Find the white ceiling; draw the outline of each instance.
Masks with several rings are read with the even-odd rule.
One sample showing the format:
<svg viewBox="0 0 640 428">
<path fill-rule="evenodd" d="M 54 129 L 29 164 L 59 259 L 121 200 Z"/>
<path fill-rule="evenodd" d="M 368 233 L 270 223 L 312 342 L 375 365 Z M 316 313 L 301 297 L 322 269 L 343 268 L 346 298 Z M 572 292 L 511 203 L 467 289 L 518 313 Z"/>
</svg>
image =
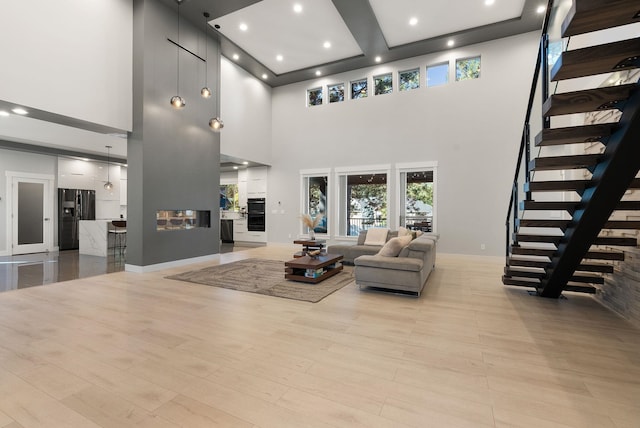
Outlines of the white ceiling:
<svg viewBox="0 0 640 428">
<path fill-rule="evenodd" d="M 520 17 L 526 0 L 494 0 L 493 4 L 487 5 L 484 0 L 393 0 L 369 0 L 388 45 L 393 47 L 448 34 L 471 28 L 479 27 Z M 408 24 L 411 18 L 415 18 L 418 22 L 413 26 Z"/>
<path fill-rule="evenodd" d="M 261 0 L 229 14 L 217 17 L 210 22 L 223 36 L 223 54 L 233 60 L 235 54 L 239 55 L 237 62 L 258 77 L 267 76 L 266 81 L 271 85 L 277 86 L 312 77 L 316 69 L 326 74 L 344 71 L 345 67 L 357 68 L 371 65 L 378 55 L 385 62 L 445 49 L 450 38 L 457 46 L 475 43 L 540 28 L 543 16 L 534 13 L 538 6 L 546 4 L 546 0 L 305 0 Z M 330 48 L 322 47 L 325 41 L 332 43 Z M 301 12 L 294 12 L 294 5 L 300 6 Z M 408 24 L 412 17 L 418 22 L 414 25 Z M 240 30 L 241 24 L 246 24 L 246 30 Z M 248 65 L 247 57 L 255 63 Z"/>
<path fill-rule="evenodd" d="M 264 0 L 230 14 L 211 21 L 211 25 L 220 25 L 219 32 L 232 41 L 273 72 L 279 74 L 360 55 L 362 51 L 331 0 Z M 302 6 L 302 11 L 297 13 L 293 10 L 294 3 Z M 240 29 L 241 24 L 248 26 L 246 32 Z M 332 44 L 330 48 L 322 47 L 325 42 Z M 282 55 L 282 60 L 277 59 L 277 55 Z"/>
</svg>

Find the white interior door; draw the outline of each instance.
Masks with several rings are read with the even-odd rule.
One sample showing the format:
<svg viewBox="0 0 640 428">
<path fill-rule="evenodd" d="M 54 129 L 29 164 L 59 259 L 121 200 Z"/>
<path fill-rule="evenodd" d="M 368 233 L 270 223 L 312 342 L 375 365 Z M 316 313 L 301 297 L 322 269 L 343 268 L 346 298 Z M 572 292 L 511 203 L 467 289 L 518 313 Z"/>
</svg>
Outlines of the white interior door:
<svg viewBox="0 0 640 428">
<path fill-rule="evenodd" d="M 44 252 L 52 250 L 53 228 L 53 218 L 52 179 L 13 176 L 11 187 L 12 196 L 11 219 L 12 226 L 11 247 L 11 254 L 22 254 Z"/>
</svg>

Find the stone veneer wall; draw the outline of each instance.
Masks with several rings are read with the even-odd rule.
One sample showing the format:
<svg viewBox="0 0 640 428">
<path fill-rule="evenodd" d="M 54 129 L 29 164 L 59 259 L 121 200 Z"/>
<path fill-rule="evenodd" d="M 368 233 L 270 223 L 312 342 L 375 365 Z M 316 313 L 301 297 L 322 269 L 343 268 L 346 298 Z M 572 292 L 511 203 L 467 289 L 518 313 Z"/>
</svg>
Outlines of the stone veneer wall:
<svg viewBox="0 0 640 428">
<path fill-rule="evenodd" d="M 625 255 L 625 260 L 621 262 L 616 262 L 614 273 L 605 275 L 605 282 L 599 289 L 595 297 L 599 301 L 605 306 L 618 313 L 636 326 L 640 327 L 640 247 L 603 247 L 609 249 L 622 250 Z M 603 111 L 586 114 L 585 124 L 592 124 L 616 121 L 620 118 L 620 113 L 615 111 Z M 617 84 L 636 82 L 640 79 L 640 70 L 632 70 L 614 74 Z M 636 211 L 614 211 L 610 220 L 640 220 L 640 214 Z M 640 230 L 607 230 L 601 232 L 602 236 L 640 237 Z M 604 147 L 599 143 L 585 144 L 585 153 L 604 153 Z M 640 200 L 640 190 L 628 190 L 622 200 Z M 612 77 L 609 77 L 603 86 L 610 86 Z M 590 178 L 590 174 L 585 171 L 585 178 Z"/>
</svg>

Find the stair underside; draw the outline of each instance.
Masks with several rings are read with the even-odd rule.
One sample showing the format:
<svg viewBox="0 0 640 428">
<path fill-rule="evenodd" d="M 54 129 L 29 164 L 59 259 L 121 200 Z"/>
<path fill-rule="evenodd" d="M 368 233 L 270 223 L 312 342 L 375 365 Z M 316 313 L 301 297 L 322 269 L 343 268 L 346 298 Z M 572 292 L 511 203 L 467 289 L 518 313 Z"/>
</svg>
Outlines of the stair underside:
<svg viewBox="0 0 640 428">
<path fill-rule="evenodd" d="M 586 125 L 582 126 L 558 128 L 553 128 L 543 129 L 535 138 L 535 146 L 547 146 L 595 142 L 605 142 L 619 124 L 615 123 L 608 123 L 606 124 Z"/>
<path fill-rule="evenodd" d="M 577 113 L 584 113 L 593 111 L 613 109 L 623 107 L 624 101 L 628 99 L 632 91 L 637 88 L 637 84 L 625 84 L 584 90 L 557 94 L 553 95 L 543 103 L 543 113 L 544 117 Z"/>
<path fill-rule="evenodd" d="M 551 243 L 557 246 L 564 236 L 558 235 L 530 234 L 518 233 L 514 235 L 517 242 Z M 606 237 L 599 237 L 594 240 L 593 244 L 596 245 L 619 246 L 629 246 L 633 247 L 637 246 L 637 238 L 619 237 L 612 237 L 608 236 Z"/>
<path fill-rule="evenodd" d="M 503 284 L 513 286 L 537 288 L 540 286 L 540 281 L 535 279 L 511 278 L 503 275 L 502 280 Z M 579 292 L 581 293 L 594 294 L 598 291 L 596 288 L 591 286 L 585 285 L 567 284 L 564 288 L 565 291 Z"/>
<path fill-rule="evenodd" d="M 589 186 L 591 182 L 590 180 L 561 180 L 559 181 L 533 181 L 525 184 L 525 191 L 528 192 L 557 191 L 574 191 L 581 192 Z M 640 179 L 636 178 L 632 182 L 628 189 L 640 189 Z"/>
<path fill-rule="evenodd" d="M 550 266 L 550 260 L 543 260 L 539 258 L 535 259 L 530 258 L 510 257 L 508 263 L 509 266 L 533 267 L 542 268 L 546 268 Z M 578 271 L 589 272 L 612 273 L 614 272 L 614 266 L 600 263 L 581 263 L 576 270 Z"/>
<path fill-rule="evenodd" d="M 551 80 L 556 81 L 618 71 L 640 67 L 640 62 L 638 56 L 640 52 L 640 38 L 619 41 L 602 45 L 593 46 L 564 52 L 558 59 L 551 72 Z"/>
<path fill-rule="evenodd" d="M 562 25 L 562 36 L 566 37 L 628 24 L 639 21 L 639 15 L 640 9 L 637 0 L 611 0 L 606 2 L 599 0 L 582 0 L 577 2 L 573 0 L 573 4 L 566 17 Z"/>
<path fill-rule="evenodd" d="M 602 154 L 587 154 L 585 155 L 562 156 L 546 157 L 540 157 L 531 160 L 529 164 L 529 170 L 532 171 L 557 170 L 564 169 L 571 169 L 590 168 L 596 165 Z"/>
</svg>

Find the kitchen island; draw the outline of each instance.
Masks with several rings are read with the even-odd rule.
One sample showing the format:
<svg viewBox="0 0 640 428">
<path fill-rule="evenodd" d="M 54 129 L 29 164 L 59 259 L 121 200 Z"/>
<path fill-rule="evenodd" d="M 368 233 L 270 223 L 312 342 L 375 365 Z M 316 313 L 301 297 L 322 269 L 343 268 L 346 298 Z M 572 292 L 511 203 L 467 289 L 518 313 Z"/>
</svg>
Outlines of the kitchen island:
<svg viewBox="0 0 640 428">
<path fill-rule="evenodd" d="M 79 237 L 79 253 L 89 255 L 105 257 L 108 255 L 109 248 L 113 248 L 113 242 L 110 242 L 109 237 L 109 230 L 113 228 L 111 219 L 101 219 L 97 220 L 80 220 L 78 233 Z"/>
</svg>

